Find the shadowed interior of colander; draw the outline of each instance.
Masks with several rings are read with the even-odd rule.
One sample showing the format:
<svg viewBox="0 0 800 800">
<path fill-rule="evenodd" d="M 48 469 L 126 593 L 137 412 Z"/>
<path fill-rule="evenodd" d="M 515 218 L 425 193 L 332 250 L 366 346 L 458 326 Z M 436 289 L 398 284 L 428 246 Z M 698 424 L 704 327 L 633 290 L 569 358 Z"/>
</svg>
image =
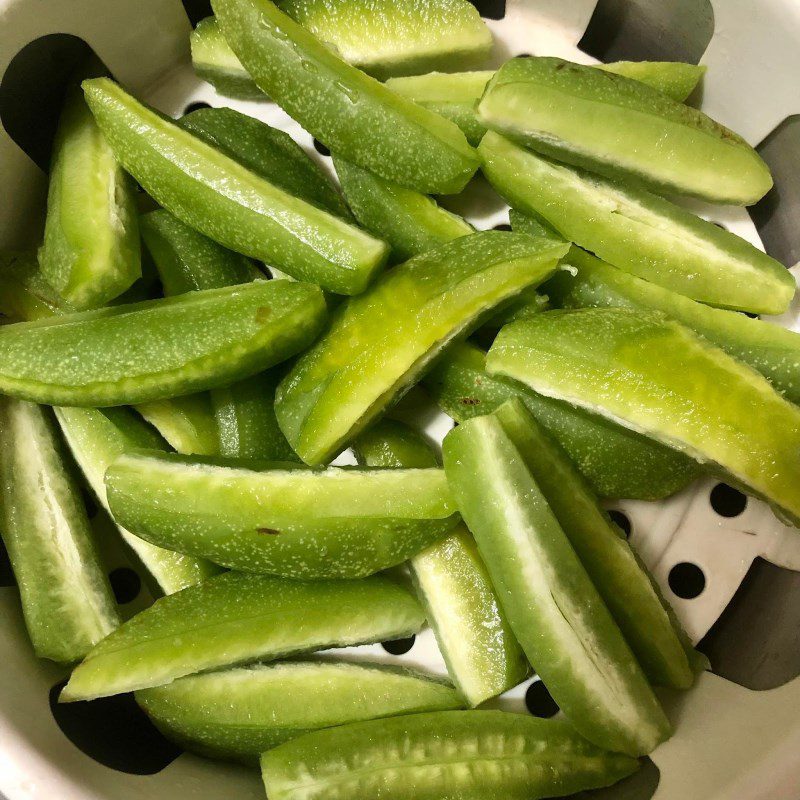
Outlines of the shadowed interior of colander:
<svg viewBox="0 0 800 800">
<path fill-rule="evenodd" d="M 756 558 L 727 608 L 703 638 L 699 647 L 709 655 L 714 672 L 751 689 L 779 687 L 800 674 L 800 574 Z M 714 32 L 714 14 L 709 0 L 599 0 L 577 47 L 598 60 L 678 60 L 699 63 Z M 10 136 L 42 169 L 46 169 L 61 98 L 69 71 L 93 49 L 73 34 L 53 34 L 31 41 L 11 62 L 0 82 L 0 120 Z M 59 728 L 77 748 L 108 768 L 135 775 L 155 774 L 169 765 L 181 752 L 155 732 L 131 697 L 61 706 L 53 702 L 62 681 L 42 685 Z M 757 147 L 775 175 L 775 188 L 749 212 L 768 252 L 790 267 L 800 260 L 800 229 L 796 224 L 800 195 L 795 176 L 800 168 L 800 117 L 789 117 Z M 103 555 L 123 616 L 130 616 L 151 601 L 127 554 L 113 545 Z M 675 602 L 701 601 L 715 564 L 681 560 L 667 566 L 663 582 L 669 598 Z M 366 656 L 411 666 L 430 666 L 436 648 L 429 630 L 415 638 L 357 650 Z M 747 498 L 732 488 L 710 481 L 705 495 L 706 517 L 731 526 L 751 512 Z M 542 682 L 533 678 L 496 705 L 545 717 L 559 712 Z M 610 792 L 591 792 L 580 797 L 645 800 L 655 794 L 659 781 L 659 769 L 648 759 L 639 774 Z M 187 91 L 185 79 L 181 88 L 166 92 L 175 115 L 206 105 L 235 105 L 206 87 Z M 648 518 L 636 504 L 621 503 L 612 508 L 613 517 L 637 546 L 647 546 Z M 501 24 L 506 13 L 525 3 L 500 0 L 471 0 L 485 18 Z M 493 209 L 481 226 L 508 230 L 506 208 L 493 199 Z M 210 13 L 209 0 L 182 0 L 192 24 Z M 306 136 L 296 138 L 319 161 L 330 165 L 327 150 Z M 8 560 L 0 542 L 0 588 L 14 586 Z M 479 181 L 470 189 L 471 196 L 451 204 L 459 211 L 458 203 L 480 203 L 488 188 Z M 95 510 L 93 524 L 107 530 L 111 524 L 106 514 Z"/>
</svg>

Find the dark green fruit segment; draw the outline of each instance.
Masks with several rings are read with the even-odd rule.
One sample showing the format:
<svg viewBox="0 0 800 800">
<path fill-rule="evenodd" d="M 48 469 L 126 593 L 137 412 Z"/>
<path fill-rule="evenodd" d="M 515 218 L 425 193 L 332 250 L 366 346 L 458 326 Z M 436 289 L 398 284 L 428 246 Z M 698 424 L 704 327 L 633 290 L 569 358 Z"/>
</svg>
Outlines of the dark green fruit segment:
<svg viewBox="0 0 800 800">
<path fill-rule="evenodd" d="M 546 291 L 557 307 L 572 308 L 613 306 L 660 311 L 699 333 L 706 339 L 763 374 L 777 390 L 794 403 L 800 403 L 800 383 L 797 379 L 800 369 L 800 334 L 784 328 L 729 311 L 711 308 L 624 272 L 577 248 L 573 248 L 564 260 L 574 270 L 562 270 L 547 284 Z"/>
<path fill-rule="evenodd" d="M 417 74 L 438 68 L 448 70 L 479 65 L 488 58 L 492 45 L 492 36 L 474 5 L 466 0 L 418 0 L 408 3 L 398 3 L 393 0 L 281 0 L 278 4 L 281 9 L 328 46 L 345 61 L 382 80 L 392 76 Z"/>
<path fill-rule="evenodd" d="M 95 543 L 78 487 L 64 465 L 64 453 L 55 432 L 50 411 L 33 404 L 0 396 L 0 530 L 18 586 L 26 626 L 37 656 L 62 663 L 73 663 L 84 657 L 89 650 L 119 625 L 117 610 Z"/>
<path fill-rule="evenodd" d="M 487 127 L 552 158 L 612 177 L 631 178 L 644 183 L 657 192 L 685 194 L 714 202 L 748 205 L 757 202 L 773 186 L 769 168 L 752 147 L 737 135 L 695 109 L 674 100 L 634 79 L 550 57 L 515 58 L 505 63 L 492 78 L 478 106 L 478 117 Z"/>
<path fill-rule="evenodd" d="M 110 512 L 104 480 L 106 469 L 123 453 L 139 449 L 166 449 L 164 442 L 157 433 L 128 408 L 95 409 L 68 407 L 58 407 L 55 412 L 65 439 L 75 460 L 96 497 L 104 508 Z M 152 579 L 154 591 L 164 594 L 171 594 L 193 585 L 219 572 L 219 568 L 207 561 L 157 547 L 120 527 L 120 535 Z"/>
<path fill-rule="evenodd" d="M 670 735 L 670 727 L 640 667 L 530 471 L 514 439 L 517 430 L 504 421 L 505 414 L 526 414 L 519 401 L 512 401 L 493 414 L 469 420 L 448 433 L 443 445 L 444 468 L 462 515 L 474 537 L 512 629 L 527 656 L 561 710 L 579 733 L 600 746 L 635 756 L 647 754 Z"/>
<path fill-rule="evenodd" d="M 690 645 L 686 636 L 664 603 L 645 567 L 641 564 L 621 533 L 599 505 L 589 486 L 560 446 L 546 434 L 518 398 L 501 406 L 496 413 L 530 472 L 596 588 L 618 625 L 649 680 L 655 685 L 685 689 L 693 685 L 695 668 L 707 663 Z"/>
<path fill-rule="evenodd" d="M 250 260 L 239 254 L 226 249 L 187 225 L 165 210 L 161 209 L 143 215 L 140 222 L 142 237 L 152 257 L 162 284 L 165 296 L 172 296 L 191 291 L 219 288 L 249 282 L 263 275 Z"/>
<path fill-rule="evenodd" d="M 795 477 L 800 449 L 800 409 L 779 395 L 763 376 L 662 314 L 618 308 L 601 308 L 572 311 L 554 311 L 508 326 L 500 332 L 487 357 L 487 370 L 517 379 L 541 392 L 587 408 L 691 454 L 694 458 L 721 469 L 733 481 L 765 499 L 793 520 L 800 519 L 800 491 Z"/>
<path fill-rule="evenodd" d="M 107 491 L 115 519 L 154 544 L 203 557 L 240 571 L 269 573 L 294 578 L 358 578 L 398 564 L 444 536 L 458 521 L 443 472 L 439 469 L 387 470 L 328 468 L 320 471 L 292 465 L 268 465 L 260 470 L 222 462 L 218 465 L 156 454 L 123 456 L 106 473 Z"/>
<path fill-rule="evenodd" d="M 564 239 L 574 242 L 623 270 L 696 300 L 712 305 L 755 313 L 780 314 L 787 309 L 795 291 L 795 281 L 782 265 L 743 239 L 643 189 L 599 177 L 549 160 L 490 132 L 482 140 L 480 148 L 485 174 L 496 189 L 515 208 L 532 216 L 557 231 Z"/>
<path fill-rule="evenodd" d="M 274 401 L 278 378 L 272 373 L 263 373 L 228 386 L 211 390 L 211 402 L 217 427 L 219 454 L 231 458 L 276 461 L 296 461 L 297 457 L 286 440 L 278 425 L 274 409 Z"/>
<path fill-rule="evenodd" d="M 334 162 L 345 197 L 359 223 L 376 236 L 390 244 L 395 261 L 403 261 L 453 239 L 474 233 L 474 228 L 462 218 L 439 206 L 431 197 L 387 181 L 362 168 L 334 156 Z"/>
<path fill-rule="evenodd" d="M 414 556 L 409 563 L 413 580 L 451 677 L 470 706 L 476 706 L 518 685 L 529 675 L 529 665 L 504 616 L 472 537 L 464 525 L 459 525 L 450 535 Z M 430 445 L 416 431 L 400 422 L 384 419 L 358 437 L 353 446 L 357 459 L 369 466 L 387 468 L 434 467 L 437 462 Z"/>
<path fill-rule="evenodd" d="M 327 175 L 288 134 L 254 118 L 228 108 L 205 108 L 193 112 L 180 119 L 179 125 L 271 183 L 292 195 L 346 219 L 351 219 L 347 206 Z"/>
<path fill-rule="evenodd" d="M 314 347 L 300 358 L 278 388 L 276 410 L 279 424 L 294 450 L 306 463 L 321 464 L 337 453 L 413 383 L 446 345 L 469 332 L 489 311 L 526 288 L 536 286 L 551 274 L 558 259 L 565 254 L 566 245 L 516 234 L 490 231 L 456 239 L 386 272 L 365 295 L 347 301 L 335 311 L 331 326 Z"/>
<path fill-rule="evenodd" d="M 387 246 L 332 214 L 286 192 L 175 123 L 135 100 L 115 83 L 107 79 L 94 79 L 83 83 L 88 104 L 118 160 L 159 203 L 177 217 L 227 248 L 275 265 L 296 278 L 318 283 L 333 292 L 356 293 L 362 291 L 386 259 Z"/>
<path fill-rule="evenodd" d="M 566 722 L 495 711 L 452 711 L 412 715 L 352 724 L 306 735 L 264 754 L 261 764 L 269 800 L 338 800 L 345 797 L 366 800 L 528 800 L 565 795 L 613 784 L 636 771 L 638 763 L 628 756 L 604 752 L 580 737 Z"/>
<path fill-rule="evenodd" d="M 166 686 L 142 690 L 136 693 L 136 700 L 163 733 L 188 749 L 206 756 L 255 763 L 263 752 L 314 730 L 369 719 L 460 708 L 463 701 L 449 683 L 404 670 L 375 665 L 320 660 L 251 666 L 181 678 Z"/>
<path fill-rule="evenodd" d="M 141 274 L 140 245 L 133 183 L 118 164 L 110 147 L 96 123 L 78 86 L 68 89 L 53 148 L 44 241 L 40 254 L 40 261 L 44 277 L 68 303 L 77 309 L 99 308 L 124 292 Z"/>
<path fill-rule="evenodd" d="M 486 372 L 486 354 L 475 345 L 465 343 L 452 346 L 423 380 L 424 387 L 444 412 L 459 422 L 490 413 L 512 397 L 519 397 L 541 425 L 565 451 L 586 478 L 596 494 L 607 498 L 662 499 L 683 488 L 699 475 L 699 466 L 693 459 L 611 421 L 565 402 L 538 394 L 519 382 Z"/>
<path fill-rule="evenodd" d="M 486 126 L 478 119 L 476 107 L 495 72 L 490 70 L 474 72 L 434 72 L 424 75 L 392 78 L 386 82 L 387 86 L 399 94 L 441 115 L 457 124 L 472 145 L 477 147 L 486 131 Z M 639 81 L 679 101 L 685 100 L 694 89 L 705 71 L 706 67 L 676 62 L 616 62 L 609 64 L 600 64 L 597 68 L 622 75 Z"/>
<path fill-rule="evenodd" d="M 73 310 L 63 300 L 43 276 L 35 252 L 25 251 L 0 252 L 0 313 L 13 321 L 27 321 L 45 318 L 64 310 Z"/>
<path fill-rule="evenodd" d="M 212 4 L 225 37 L 255 82 L 295 120 L 332 151 L 344 158 L 389 180 L 425 193 L 453 194 L 459 192 L 476 171 L 478 159 L 457 126 L 434 113 L 403 98 L 337 56 L 318 39 L 267 0 L 217 0 Z"/>
<path fill-rule="evenodd" d="M 266 96 L 256 85 L 226 41 L 214 17 L 208 17 L 200 21 L 190 36 L 192 64 L 197 75 L 212 85 L 219 94 L 229 97 L 251 100 L 267 100 Z"/>
<path fill-rule="evenodd" d="M 110 406 L 170 397 L 226 384 L 269 367 L 303 349 L 315 338 L 325 321 L 325 304 L 319 287 L 287 281 L 260 281 L 250 284 L 86 312 L 75 313 L 38 321 L 4 326 L 0 330 L 0 391 L 27 399 L 59 405 Z"/>
<path fill-rule="evenodd" d="M 304 582 L 229 572 L 157 601 L 154 605 L 132 618 L 99 644 L 75 670 L 60 699 L 64 701 L 82 700 L 169 684 L 175 679 L 199 672 L 256 661 L 267 661 L 298 653 L 400 638 L 416 633 L 424 623 L 424 614 L 412 594 L 397 583 L 377 576 L 361 580 Z"/>
<path fill-rule="evenodd" d="M 208 393 L 200 393 L 136 404 L 136 411 L 159 432 L 171 447 L 181 454 L 190 455 L 217 455 L 220 451 L 216 422 Z"/>
</svg>

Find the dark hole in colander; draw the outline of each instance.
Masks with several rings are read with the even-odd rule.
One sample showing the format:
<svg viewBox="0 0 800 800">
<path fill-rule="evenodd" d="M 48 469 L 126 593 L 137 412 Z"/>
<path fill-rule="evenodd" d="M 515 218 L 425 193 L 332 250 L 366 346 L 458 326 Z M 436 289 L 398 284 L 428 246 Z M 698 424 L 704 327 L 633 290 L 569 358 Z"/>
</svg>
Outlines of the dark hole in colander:
<svg viewBox="0 0 800 800">
<path fill-rule="evenodd" d="M 513 229 L 509 223 L 502 223 L 494 226 L 493 230 L 500 231 L 510 231 Z"/>
<path fill-rule="evenodd" d="M 330 150 L 324 144 L 320 142 L 316 139 L 313 140 L 313 145 L 316 151 L 323 156 L 327 157 L 330 156 Z"/>
<path fill-rule="evenodd" d="M 48 172 L 52 146 L 65 91 L 77 68 L 95 54 L 88 44 L 77 36 L 58 33 L 41 37 L 24 46 L 10 62 L 0 82 L 0 121 L 10 137 L 43 171 Z"/>
<path fill-rule="evenodd" d="M 135 775 L 150 775 L 158 773 L 175 760 L 182 752 L 178 747 L 164 738 L 137 705 L 132 694 L 124 694 L 92 701 L 63 704 L 56 701 L 66 681 L 52 686 L 49 696 L 51 712 L 62 733 L 80 750 L 95 761 L 114 770 Z"/>
<path fill-rule="evenodd" d="M 2 539 L 0 539 L 0 588 L 4 587 L 8 587 L 16 585 L 14 575 L 12 570 L 8 553 Z"/>
<path fill-rule="evenodd" d="M 735 488 L 723 483 L 718 483 L 712 490 L 710 494 L 710 502 L 714 511 L 721 516 L 728 518 L 733 518 L 742 514 L 745 510 L 747 506 L 747 496 Z"/>
<path fill-rule="evenodd" d="M 525 696 L 525 701 L 526 707 L 532 715 L 543 718 L 549 718 L 558 713 L 559 707 L 544 684 L 541 680 L 535 680 L 528 686 Z"/>
<path fill-rule="evenodd" d="M 786 119 L 758 145 L 756 149 L 769 166 L 773 175 L 774 185 L 764 198 L 748 210 L 761 238 L 767 253 L 788 267 L 794 266 L 800 259 L 800 226 L 796 223 L 800 212 L 800 182 L 796 179 L 800 168 L 800 115 L 795 115 Z"/>
<path fill-rule="evenodd" d="M 668 583 L 673 594 L 683 599 L 693 599 L 699 596 L 705 588 L 706 580 L 703 570 L 698 566 L 688 562 L 682 562 L 675 565 L 670 571 L 668 578 Z"/>
<path fill-rule="evenodd" d="M 626 538 L 629 538 L 632 530 L 632 524 L 628 516 L 620 510 L 614 509 L 607 511 L 612 520 L 623 532 Z"/>
<path fill-rule="evenodd" d="M 800 676 L 800 573 L 774 565 L 761 558 L 756 558 L 727 607 L 697 647 L 709 658 L 713 673 L 752 690 L 772 690 Z"/>
<path fill-rule="evenodd" d="M 414 646 L 416 637 L 413 635 L 410 637 L 389 641 L 382 643 L 382 647 L 389 653 L 393 655 L 403 655 L 409 652 Z"/>
<path fill-rule="evenodd" d="M 499 20 L 504 18 L 506 13 L 506 0 L 469 0 L 473 4 L 479 12 L 482 17 L 490 19 Z"/>
<path fill-rule="evenodd" d="M 123 605 L 131 602 L 137 598 L 142 588 L 142 581 L 138 574 L 132 569 L 128 567 L 120 567 L 111 571 L 109 575 L 109 580 L 116 600 L 118 604 Z"/>
<path fill-rule="evenodd" d="M 213 14 L 211 6 L 210 0 L 182 0 L 184 9 L 192 25 L 194 26 L 203 19 Z"/>
<path fill-rule="evenodd" d="M 709 0 L 599 0 L 579 46 L 581 50 L 604 62 L 623 60 L 639 61 L 644 60 L 698 62 L 706 50 L 714 32 L 714 13 Z"/>
<path fill-rule="evenodd" d="M 209 103 L 202 101 L 196 101 L 188 104 L 183 111 L 184 115 L 189 114 L 195 111 L 205 109 L 211 108 L 211 105 Z"/>
</svg>

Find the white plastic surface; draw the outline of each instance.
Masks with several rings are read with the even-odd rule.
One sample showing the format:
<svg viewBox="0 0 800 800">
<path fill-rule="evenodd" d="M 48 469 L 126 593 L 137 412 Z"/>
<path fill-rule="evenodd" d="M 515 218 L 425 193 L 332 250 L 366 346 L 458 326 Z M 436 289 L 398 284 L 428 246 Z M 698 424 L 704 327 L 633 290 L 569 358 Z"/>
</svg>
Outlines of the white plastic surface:
<svg viewBox="0 0 800 800">
<path fill-rule="evenodd" d="M 34 660 L 21 625 L 15 589 L 0 589 L 0 790 L 12 800 L 86 800 L 94 798 L 165 800 L 264 796 L 257 776 L 233 767 L 217 766 L 185 754 L 157 775 L 143 777 L 114 772 L 83 755 L 58 730 L 48 708 L 47 692 L 63 672 Z M 704 675 L 692 692 L 666 699 L 676 725 L 676 736 L 652 755 L 662 774 L 656 800 L 798 800 L 800 794 L 800 679 L 772 692 L 753 693 L 711 675 Z M 177 0 L 0 0 L 0 74 L 23 45 L 50 32 L 71 32 L 85 39 L 121 81 L 167 114 L 177 115 L 194 100 L 234 107 L 290 132 L 318 161 L 310 136 L 273 104 L 225 99 L 195 77 L 188 63 L 188 22 Z M 720 518 L 711 508 L 708 496 L 716 481 L 705 479 L 662 504 L 629 501 L 617 504 L 633 521 L 632 541 L 651 568 L 695 641 L 701 638 L 722 612 L 757 555 L 790 569 L 800 570 L 800 536 L 782 525 L 764 504 L 751 499 L 744 513 L 733 519 Z M 715 0 L 716 31 L 703 61 L 708 67 L 703 108 L 756 144 L 789 114 L 800 113 L 800 0 Z M 521 52 L 592 61 L 576 47 L 594 10 L 594 0 L 510 0 L 504 20 L 488 22 L 497 40 L 493 58 L 498 63 Z M 0 194 L 0 247 L 16 246 L 43 194 L 43 176 L 0 129 L 0 167 L 5 191 Z M 352 649 L 346 655 L 414 665 L 444 673 L 431 631 L 425 631 L 407 656 L 391 657 L 379 646 Z M 507 208 L 478 181 L 458 206 L 480 229 L 507 221 Z M 706 588 L 698 598 L 683 601 L 671 594 L 666 580 L 672 566 L 685 561 L 700 565 L 706 576 Z M 695 209 L 756 243 L 759 239 L 746 211 L 694 205 Z M 425 408 L 431 432 L 441 438 L 453 423 L 442 415 Z M 497 703 L 509 709 L 524 710 L 524 684 Z M 800 330 L 800 305 L 778 322 Z"/>
</svg>

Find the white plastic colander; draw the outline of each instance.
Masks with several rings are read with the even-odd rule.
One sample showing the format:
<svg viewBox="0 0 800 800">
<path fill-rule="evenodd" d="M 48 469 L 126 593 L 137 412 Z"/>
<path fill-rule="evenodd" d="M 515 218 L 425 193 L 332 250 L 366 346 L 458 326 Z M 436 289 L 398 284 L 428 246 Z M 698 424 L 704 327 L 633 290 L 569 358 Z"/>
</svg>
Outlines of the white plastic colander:
<svg viewBox="0 0 800 800">
<path fill-rule="evenodd" d="M 766 506 L 705 478 L 664 503 L 620 502 L 614 506 L 631 521 L 631 541 L 648 564 L 694 640 L 703 642 L 719 675 L 705 673 L 690 693 L 664 695 L 677 734 L 652 755 L 652 763 L 625 785 L 595 795 L 636 800 L 800 800 L 800 575 L 800 534 L 780 523 Z M 759 146 L 776 175 L 776 189 L 751 212 L 691 204 L 700 213 L 759 245 L 791 267 L 800 257 L 800 224 L 793 224 L 792 213 L 800 208 L 800 121 L 800 46 L 800 0 L 540 0 L 476 1 L 495 36 L 494 63 L 522 53 L 559 56 L 582 62 L 626 59 L 699 60 L 710 68 L 699 101 L 706 112 Z M 189 61 L 187 9 L 196 18 L 203 3 L 177 0 L 0 0 L 0 250 L 34 244 L 41 226 L 46 184 L 43 170 L 65 75 L 89 45 L 123 85 L 167 114 L 178 115 L 195 102 L 236 108 L 289 132 L 315 159 L 330 162 L 316 151 L 310 136 L 273 104 L 237 101 L 221 96 L 194 76 Z M 90 712 L 70 711 L 57 720 L 52 711 L 53 688 L 67 675 L 64 669 L 35 660 L 22 623 L 16 588 L 6 579 L 0 558 L 0 792 L 10 800 L 142 800 L 263 799 L 260 777 L 243 769 L 179 754 L 142 726 L 130 700 L 109 700 L 93 720 Z M 425 631 L 404 655 L 392 655 L 379 645 L 346 650 L 349 655 L 446 672 L 431 632 Z M 507 207 L 478 183 L 457 206 L 480 229 L 507 222 Z M 131 582 L 123 613 L 132 614 L 148 601 L 108 535 L 107 559 L 124 596 L 126 575 Z M 412 393 L 400 407 L 401 414 L 428 420 L 428 430 L 440 439 L 453 423 L 432 408 L 421 393 Z M 495 702 L 504 708 L 525 711 L 530 681 Z M 775 323 L 800 329 L 800 305 Z M 97 515 L 95 525 L 110 526 Z"/>
</svg>

